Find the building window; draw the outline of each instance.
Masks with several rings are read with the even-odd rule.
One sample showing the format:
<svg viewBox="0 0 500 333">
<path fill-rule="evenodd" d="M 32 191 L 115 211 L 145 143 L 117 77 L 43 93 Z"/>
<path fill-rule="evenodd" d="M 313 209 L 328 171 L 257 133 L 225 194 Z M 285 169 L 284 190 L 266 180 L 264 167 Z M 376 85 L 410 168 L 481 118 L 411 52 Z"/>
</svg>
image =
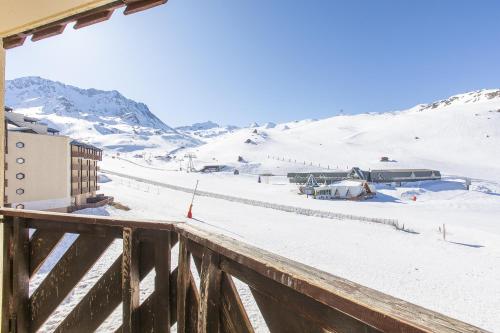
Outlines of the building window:
<svg viewBox="0 0 500 333">
<path fill-rule="evenodd" d="M 25 174 L 23 173 L 17 173 L 16 176 L 17 179 L 21 180 L 25 178 Z"/>
<path fill-rule="evenodd" d="M 17 189 L 16 190 L 16 194 L 20 195 L 24 194 L 24 189 L 20 188 L 19 188 Z"/>
<path fill-rule="evenodd" d="M 18 209 L 24 209 L 25 208 L 24 204 L 17 204 L 16 207 Z"/>
<path fill-rule="evenodd" d="M 25 163 L 25 159 L 21 157 L 19 158 L 17 158 L 16 161 L 18 164 L 24 164 Z"/>
<path fill-rule="evenodd" d="M 17 148 L 24 148 L 25 146 L 26 145 L 22 142 L 17 142 L 16 145 Z"/>
</svg>

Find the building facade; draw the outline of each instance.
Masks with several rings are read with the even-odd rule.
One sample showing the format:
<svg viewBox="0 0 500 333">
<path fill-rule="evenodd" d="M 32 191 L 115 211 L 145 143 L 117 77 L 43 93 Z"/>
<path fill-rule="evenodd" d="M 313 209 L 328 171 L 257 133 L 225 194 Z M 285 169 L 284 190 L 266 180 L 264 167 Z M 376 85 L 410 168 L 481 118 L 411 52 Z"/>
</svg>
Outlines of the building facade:
<svg viewBox="0 0 500 333">
<path fill-rule="evenodd" d="M 71 195 L 73 199 L 73 205 L 80 206 L 87 203 L 87 199 L 96 196 L 96 191 L 100 189 L 97 184 L 97 175 L 98 167 L 97 163 L 102 160 L 102 150 L 90 145 L 85 144 L 77 141 L 73 141 L 70 143 L 71 151 Z"/>
<path fill-rule="evenodd" d="M 64 211 L 70 206 L 72 201 L 69 182 L 70 176 L 70 166 L 71 160 L 69 148 L 70 138 L 65 136 L 30 133 L 8 130 L 7 135 L 5 182 L 5 202 L 14 208 L 26 209 Z"/>
<path fill-rule="evenodd" d="M 5 116 L 7 129 L 6 133 L 5 176 L 5 191 L 4 202 L 11 207 L 21 209 L 46 210 L 67 212 L 88 204 L 87 199 L 96 197 L 96 192 L 99 188 L 97 184 L 97 162 L 102 160 L 102 150 L 92 146 L 72 140 L 66 136 L 57 135 L 58 131 L 41 123 L 36 119 L 25 116 L 6 108 Z"/>
</svg>

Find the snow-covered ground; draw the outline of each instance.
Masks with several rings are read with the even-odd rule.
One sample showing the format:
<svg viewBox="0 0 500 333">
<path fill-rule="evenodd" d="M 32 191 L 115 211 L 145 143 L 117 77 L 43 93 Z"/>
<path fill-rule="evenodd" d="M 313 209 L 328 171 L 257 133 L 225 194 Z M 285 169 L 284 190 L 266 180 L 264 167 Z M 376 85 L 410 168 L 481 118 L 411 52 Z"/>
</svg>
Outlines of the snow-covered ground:
<svg viewBox="0 0 500 333">
<path fill-rule="evenodd" d="M 175 163 L 156 164 L 156 169 L 139 166 L 143 161 L 133 164 L 123 160 L 106 156 L 102 168 L 169 184 L 192 187 L 199 179 L 199 189 L 261 201 L 370 217 L 394 218 L 416 233 L 400 232 L 388 226 L 349 220 L 334 220 L 305 216 L 206 197 L 196 197 L 193 220 L 184 219 L 191 194 L 136 181 L 129 178 L 107 175 L 112 181 L 100 185 L 102 191 L 115 196 L 116 200 L 132 208 L 130 212 L 112 211 L 119 215 L 184 221 L 213 230 L 381 291 L 493 331 L 500 330 L 500 317 L 497 311 L 500 306 L 500 185 L 497 181 L 473 180 L 471 190 L 466 191 L 464 180 L 458 177 L 446 176 L 441 181 L 406 184 L 399 188 L 379 184 L 377 198 L 360 202 L 344 201 L 320 201 L 298 195 L 296 186 L 288 183 L 285 177 L 270 177 L 259 184 L 255 174 L 234 175 L 230 172 L 204 174 L 173 171 Z M 439 229 L 446 225 L 447 234 L 445 242 Z M 414 195 L 418 196 L 416 202 L 409 199 Z M 255 322 L 261 328 L 263 323 Z"/>
<path fill-rule="evenodd" d="M 114 196 L 116 201 L 131 207 L 130 211 L 107 208 L 82 212 L 87 213 L 182 221 L 218 232 L 381 291 L 492 331 L 500 331 L 500 166 L 500 90 L 484 90 L 453 96 L 444 100 L 402 111 L 333 117 L 321 120 L 305 120 L 280 124 L 252 125 L 246 128 L 220 128 L 208 122 L 173 130 L 149 114 L 147 109 L 110 92 L 102 93 L 112 99 L 114 104 L 129 103 L 137 109 L 133 114 L 142 116 L 123 123 L 120 116 L 127 109 L 99 107 L 105 128 L 116 132 L 122 124 L 128 133 L 103 131 L 97 120 L 55 96 L 39 105 L 32 92 L 25 93 L 23 85 L 14 87 L 10 100 L 29 115 L 38 115 L 54 124 L 67 124 L 65 130 L 84 134 L 86 140 L 107 147 L 101 169 L 113 171 L 101 185 L 101 192 Z M 363 201 L 321 201 L 298 195 L 297 187 L 286 180 L 286 172 L 347 169 L 355 166 L 365 169 L 390 168 L 430 168 L 440 170 L 444 178 L 439 181 L 408 184 L 398 187 L 382 184 L 377 186 L 377 197 Z M 399 231 L 387 225 L 364 222 L 354 219 L 334 219 L 303 215 L 276 209 L 279 205 L 374 218 L 395 219 L 410 232 Z M 109 261 L 89 272 L 75 293 L 69 296 L 45 330 L 50 331 L 93 282 Z M 175 190 L 175 186 L 192 188 L 198 179 L 200 191 L 241 198 L 232 201 L 206 196 L 195 198 L 193 219 L 185 219 L 191 196 L 188 192 Z M 186 153 L 197 155 L 194 162 L 196 168 L 212 164 L 226 165 L 225 172 L 209 174 L 186 173 Z M 240 285 L 239 289 L 257 332 L 266 330 L 247 289 Z M 101 327 L 102 331 L 113 331 L 119 312 Z M 152 277 L 143 283 L 143 297 L 151 291 Z M 31 284 L 35 287 L 47 270 L 47 266 Z M 269 204 L 269 208 L 249 203 L 256 200 Z M 116 258 L 120 247 L 117 243 L 110 251 Z M 465 186 L 465 178 L 473 180 L 469 191 Z M 391 162 L 380 162 L 380 156 L 388 156 Z M 92 102 L 95 91 L 85 91 Z M 129 176 L 146 179 L 149 183 L 137 181 Z M 258 174 L 273 174 L 261 177 L 262 183 L 257 182 Z M 446 229 L 446 241 L 442 234 L 443 224 Z M 59 113 L 49 109 L 53 103 Z M 232 174 L 236 168 L 240 175 Z"/>
</svg>

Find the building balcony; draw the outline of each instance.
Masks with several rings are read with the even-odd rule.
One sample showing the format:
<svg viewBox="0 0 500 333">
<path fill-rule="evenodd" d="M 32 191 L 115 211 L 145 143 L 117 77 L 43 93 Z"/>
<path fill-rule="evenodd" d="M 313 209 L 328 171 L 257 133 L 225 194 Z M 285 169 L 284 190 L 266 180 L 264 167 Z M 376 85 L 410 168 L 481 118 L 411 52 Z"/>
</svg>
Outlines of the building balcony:
<svg viewBox="0 0 500 333">
<path fill-rule="evenodd" d="M 77 285 L 100 258 L 109 260 L 111 264 L 97 272 L 98 278 L 91 288 L 59 322 L 56 332 L 94 332 L 122 303 L 120 320 L 114 322 L 122 332 L 170 332 L 171 326 L 177 324 L 178 332 L 255 332 L 243 302 L 254 301 L 255 310 L 260 312 L 270 332 L 442 332 L 446 333 L 471 332 L 481 333 L 486 331 L 303 264 L 224 236 L 184 223 L 151 221 L 31 211 L 4 208 L 0 210 L 5 227 L 3 249 L 12 249 L 5 253 L 3 288 L 3 331 L 30 332 L 37 332 L 44 323 L 53 319 L 54 311 L 75 289 Z M 80 235 L 55 264 L 37 288 L 30 290 L 29 280 L 34 277 L 66 233 L 75 233 Z M 156 277 L 151 283 L 154 291 L 140 304 L 141 282 L 154 268 Z M 122 239 L 122 254 L 118 257 L 105 251 L 117 239 Z M 252 296 L 241 298 L 239 284 L 245 284 Z M 172 248 L 178 243 L 178 260 L 172 260 Z M 29 229 L 36 229 L 31 239 Z M 171 267 L 173 261 L 178 262 L 177 267 Z M 195 281 L 196 274 L 199 278 L 199 286 Z"/>
</svg>

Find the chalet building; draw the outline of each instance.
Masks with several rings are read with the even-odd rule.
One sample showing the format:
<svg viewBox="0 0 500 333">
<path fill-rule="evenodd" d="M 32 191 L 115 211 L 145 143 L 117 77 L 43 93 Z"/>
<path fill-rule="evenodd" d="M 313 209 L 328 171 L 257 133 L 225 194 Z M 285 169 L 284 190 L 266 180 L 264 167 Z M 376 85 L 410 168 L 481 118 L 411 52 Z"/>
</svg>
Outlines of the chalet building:
<svg viewBox="0 0 500 333">
<path fill-rule="evenodd" d="M 57 130 L 49 127 L 36 119 L 12 112 L 11 108 L 5 108 L 5 117 L 7 129 L 6 134 L 5 177 L 5 195 L 4 200 L 7 206 L 20 209 L 43 210 L 66 212 L 85 205 L 88 199 L 96 196 L 97 187 L 97 161 L 102 160 L 102 151 L 94 147 L 73 141 L 70 137 L 59 135 Z"/>
</svg>

